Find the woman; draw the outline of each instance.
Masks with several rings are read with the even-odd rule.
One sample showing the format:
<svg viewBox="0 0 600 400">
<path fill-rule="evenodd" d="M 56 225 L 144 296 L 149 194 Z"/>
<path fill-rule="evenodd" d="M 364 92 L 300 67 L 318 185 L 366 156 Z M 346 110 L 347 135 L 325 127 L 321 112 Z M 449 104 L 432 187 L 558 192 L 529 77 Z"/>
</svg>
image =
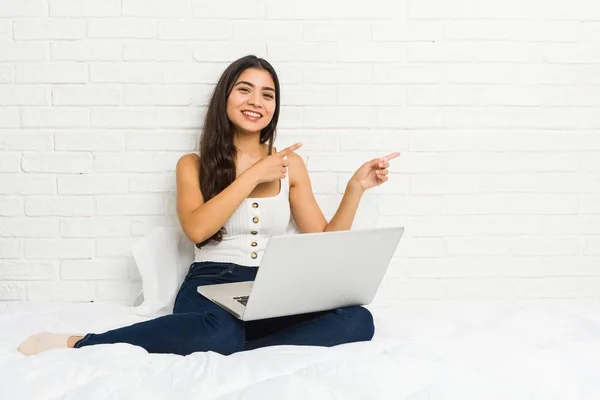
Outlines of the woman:
<svg viewBox="0 0 600 400">
<path fill-rule="evenodd" d="M 294 152 L 302 143 L 298 143 L 279 151 L 273 148 L 280 107 L 280 87 L 276 73 L 268 62 L 255 56 L 246 56 L 232 63 L 219 79 L 209 104 L 200 143 L 200 157 L 194 153 L 181 156 L 176 168 L 177 196 L 177 213 L 183 231 L 196 245 L 195 260 L 178 292 L 172 314 L 99 334 L 89 333 L 84 336 L 44 332 L 31 336 L 21 343 L 18 350 L 27 355 L 58 347 L 78 348 L 95 344 L 128 343 L 142 347 L 152 353 L 171 353 L 185 355 L 200 351 L 213 351 L 226 355 L 239 351 L 274 345 L 307 345 L 330 346 L 351 342 L 371 340 L 374 330 L 372 315 L 364 307 L 351 307 L 322 312 L 245 322 L 237 319 L 199 294 L 196 286 L 210 284 L 254 280 L 263 253 L 270 236 L 284 234 L 292 215 L 301 233 L 343 230 L 350 229 L 363 191 L 387 181 L 388 162 L 400 154 L 396 153 L 364 163 L 349 180 L 339 209 L 328 223 L 314 198 L 308 173 L 302 158 Z"/>
</svg>

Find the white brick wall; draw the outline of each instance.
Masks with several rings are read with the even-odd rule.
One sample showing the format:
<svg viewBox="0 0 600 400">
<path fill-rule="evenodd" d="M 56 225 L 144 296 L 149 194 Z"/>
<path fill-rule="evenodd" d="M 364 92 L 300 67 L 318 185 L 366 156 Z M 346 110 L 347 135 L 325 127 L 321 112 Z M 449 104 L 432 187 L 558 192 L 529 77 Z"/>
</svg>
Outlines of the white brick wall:
<svg viewBox="0 0 600 400">
<path fill-rule="evenodd" d="M 131 304 L 141 285 L 131 254 L 132 243 L 156 226 L 177 225 L 174 206 L 176 160 L 183 154 L 197 149 L 198 135 L 210 92 L 227 63 L 250 52 L 270 59 L 280 76 L 283 89 L 278 148 L 302 140 L 306 144 L 298 151 L 306 160 L 318 201 L 328 218 L 335 212 L 350 174 L 365 160 L 397 150 L 403 155 L 393 162 L 389 182 L 365 195 L 357 216 L 356 226 L 405 225 L 406 232 L 392 263 L 379 298 L 405 299 L 600 297 L 600 5 L 596 0 L 552 1 L 530 0 L 443 0 L 301 1 L 261 0 L 255 2 L 190 0 L 2 0 L 0 7 L 0 300 L 108 301 Z"/>
</svg>

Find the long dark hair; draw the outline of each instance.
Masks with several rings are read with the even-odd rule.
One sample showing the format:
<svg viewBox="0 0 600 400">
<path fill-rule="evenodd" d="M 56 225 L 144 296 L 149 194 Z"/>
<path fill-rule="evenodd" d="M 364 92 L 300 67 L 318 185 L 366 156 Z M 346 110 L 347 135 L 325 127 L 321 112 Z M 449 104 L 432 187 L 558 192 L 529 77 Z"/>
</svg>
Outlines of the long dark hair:
<svg viewBox="0 0 600 400">
<path fill-rule="evenodd" d="M 272 77 L 275 87 L 275 99 L 276 105 L 271 122 L 260 132 L 260 144 L 269 143 L 268 154 L 272 153 L 273 143 L 275 138 L 280 106 L 280 87 L 277 75 L 271 64 L 265 60 L 254 55 L 248 55 L 237 60 L 228 66 L 221 76 L 212 94 L 207 111 L 200 140 L 200 188 L 205 202 L 213 198 L 231 184 L 236 179 L 236 166 L 235 162 L 237 150 L 233 142 L 233 125 L 227 116 L 227 99 L 232 90 L 233 86 L 242 72 L 249 68 L 266 70 Z M 212 240 L 221 242 L 226 231 L 223 226 L 213 236 L 195 246 L 199 248 Z"/>
</svg>

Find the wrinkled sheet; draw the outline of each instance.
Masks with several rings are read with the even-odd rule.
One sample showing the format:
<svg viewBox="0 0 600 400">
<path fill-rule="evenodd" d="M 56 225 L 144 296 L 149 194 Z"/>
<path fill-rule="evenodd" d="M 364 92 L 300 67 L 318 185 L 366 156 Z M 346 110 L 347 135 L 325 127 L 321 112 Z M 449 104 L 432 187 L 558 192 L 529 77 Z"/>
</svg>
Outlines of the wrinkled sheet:
<svg viewBox="0 0 600 400">
<path fill-rule="evenodd" d="M 483 399 L 519 400 L 524 399 L 600 399 L 600 300 L 566 300 L 536 301 L 394 301 L 374 303 L 368 307 L 375 315 L 376 333 L 372 342 L 343 345 L 331 348 L 288 346 L 277 346 L 239 353 L 226 357 L 213 352 L 198 352 L 185 357 L 167 354 L 150 354 L 140 347 L 127 344 L 98 345 L 75 349 L 56 349 L 26 358 L 15 349 L 27 335 L 43 330 L 74 333 L 98 332 L 150 319 L 132 314 L 129 307 L 112 304 L 84 303 L 0 303 L 0 399 L 198 399 L 408 399 L 412 400 Z"/>
</svg>

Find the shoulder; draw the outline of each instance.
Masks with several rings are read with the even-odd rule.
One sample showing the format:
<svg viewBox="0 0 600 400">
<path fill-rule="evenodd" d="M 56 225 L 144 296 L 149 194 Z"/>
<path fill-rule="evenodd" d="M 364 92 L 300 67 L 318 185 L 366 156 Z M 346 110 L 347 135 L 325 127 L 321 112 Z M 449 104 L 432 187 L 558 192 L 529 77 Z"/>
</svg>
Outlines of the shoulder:
<svg viewBox="0 0 600 400">
<path fill-rule="evenodd" d="M 289 162 L 288 171 L 290 183 L 290 186 L 294 186 L 304 181 L 308 177 L 308 173 L 306 165 L 303 159 L 299 154 L 295 153 L 290 153 L 287 157 Z"/>
<path fill-rule="evenodd" d="M 199 170 L 200 166 L 200 156 L 194 153 L 190 153 L 184 155 L 180 157 L 177 163 L 177 171 L 192 170 Z"/>
</svg>

